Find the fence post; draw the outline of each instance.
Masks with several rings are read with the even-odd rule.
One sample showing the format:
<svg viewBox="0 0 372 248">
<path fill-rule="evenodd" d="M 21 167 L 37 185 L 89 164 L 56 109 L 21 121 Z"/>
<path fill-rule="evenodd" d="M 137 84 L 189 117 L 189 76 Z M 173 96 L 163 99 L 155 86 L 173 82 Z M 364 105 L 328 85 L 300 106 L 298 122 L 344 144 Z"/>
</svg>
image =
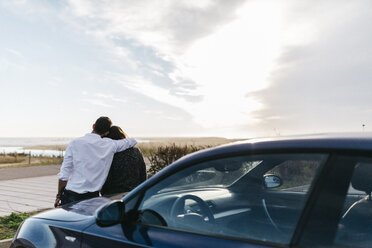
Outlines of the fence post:
<svg viewBox="0 0 372 248">
<path fill-rule="evenodd" d="M 29 159 L 28 164 L 31 164 L 31 150 L 29 153 Z"/>
</svg>

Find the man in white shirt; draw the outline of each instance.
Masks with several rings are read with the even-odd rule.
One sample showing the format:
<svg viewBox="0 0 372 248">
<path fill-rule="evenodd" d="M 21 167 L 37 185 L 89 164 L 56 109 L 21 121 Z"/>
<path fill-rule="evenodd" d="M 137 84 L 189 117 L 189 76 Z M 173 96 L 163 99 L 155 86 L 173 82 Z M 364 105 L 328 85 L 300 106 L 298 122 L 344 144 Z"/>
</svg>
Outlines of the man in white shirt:
<svg viewBox="0 0 372 248">
<path fill-rule="evenodd" d="M 59 180 L 58 187 L 58 193 L 56 197 L 55 206 L 63 205 L 70 202 L 77 201 L 94 197 L 99 196 L 99 191 L 105 182 L 107 176 L 115 153 L 128 149 L 136 145 L 137 141 L 133 138 L 129 138 L 120 140 L 113 140 L 105 137 L 109 132 L 112 122 L 108 117 L 99 117 L 93 126 L 93 132 L 85 135 L 70 142 L 66 150 L 63 162 L 58 175 Z"/>
</svg>

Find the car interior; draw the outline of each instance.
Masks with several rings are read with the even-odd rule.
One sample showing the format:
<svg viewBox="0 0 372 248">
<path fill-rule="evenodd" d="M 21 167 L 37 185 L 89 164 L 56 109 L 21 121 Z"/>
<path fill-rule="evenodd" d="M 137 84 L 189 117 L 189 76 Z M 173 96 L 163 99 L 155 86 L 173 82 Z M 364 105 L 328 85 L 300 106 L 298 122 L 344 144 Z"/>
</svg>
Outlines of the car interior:
<svg viewBox="0 0 372 248">
<path fill-rule="evenodd" d="M 339 224 L 338 231 L 336 236 L 335 243 L 353 246 L 357 245 L 359 247 L 370 247 L 372 244 L 372 201 L 371 197 L 372 187 L 372 163 L 357 163 L 354 169 L 350 187 L 345 200 L 344 213 Z"/>
<path fill-rule="evenodd" d="M 140 207 L 138 221 L 143 224 L 153 224 L 140 215 L 148 210 L 156 212 L 162 220 L 156 223 L 164 223 L 167 228 L 190 231 L 200 233 L 215 234 L 222 236 L 268 241 L 279 243 L 289 243 L 306 199 L 309 186 L 316 173 L 317 169 L 325 160 L 327 156 L 323 154 L 295 154 L 275 155 L 235 157 L 207 162 L 188 168 L 173 175 L 154 186 L 145 194 L 144 199 Z M 279 182 L 275 187 L 265 187 L 265 178 L 267 174 L 271 184 L 273 180 Z"/>
</svg>

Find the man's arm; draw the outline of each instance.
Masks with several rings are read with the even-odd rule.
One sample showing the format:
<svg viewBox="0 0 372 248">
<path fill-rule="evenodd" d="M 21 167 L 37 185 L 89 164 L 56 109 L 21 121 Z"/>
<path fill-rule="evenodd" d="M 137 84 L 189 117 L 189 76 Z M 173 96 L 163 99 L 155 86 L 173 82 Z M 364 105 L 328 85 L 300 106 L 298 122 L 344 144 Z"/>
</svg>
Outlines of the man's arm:
<svg viewBox="0 0 372 248">
<path fill-rule="evenodd" d="M 56 200 L 54 206 L 55 207 L 57 207 L 60 203 L 60 199 L 64 189 L 65 189 L 67 182 L 68 181 L 59 180 L 58 185 L 58 192 L 56 196 Z"/>
<path fill-rule="evenodd" d="M 60 171 L 57 175 L 59 179 L 58 186 L 58 190 L 54 206 L 56 207 L 58 206 L 60 202 L 60 198 L 65 187 L 66 187 L 73 165 L 73 158 L 71 148 L 71 143 L 66 149 L 64 157 Z"/>
<path fill-rule="evenodd" d="M 116 149 L 115 153 L 118 152 L 123 151 L 129 148 L 134 147 L 137 143 L 137 141 L 133 138 L 125 138 L 127 139 L 115 140 L 114 141 L 116 144 Z"/>
</svg>

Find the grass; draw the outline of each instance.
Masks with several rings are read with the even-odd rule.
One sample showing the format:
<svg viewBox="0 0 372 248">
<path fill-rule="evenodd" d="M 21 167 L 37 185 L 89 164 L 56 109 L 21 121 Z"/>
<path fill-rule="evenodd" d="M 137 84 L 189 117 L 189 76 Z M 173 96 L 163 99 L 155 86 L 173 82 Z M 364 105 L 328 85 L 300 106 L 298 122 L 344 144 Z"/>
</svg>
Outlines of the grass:
<svg viewBox="0 0 372 248">
<path fill-rule="evenodd" d="M 67 148 L 67 144 L 62 144 L 64 145 L 42 145 L 28 146 L 24 147 L 28 149 L 47 150 L 52 150 L 63 151 Z"/>
<path fill-rule="evenodd" d="M 212 147 L 232 142 L 239 140 L 235 139 L 230 139 L 214 137 L 209 137 L 195 138 L 189 137 L 191 138 L 142 138 L 150 141 L 148 142 L 138 143 L 137 146 L 142 152 L 144 157 L 149 157 L 157 151 L 159 147 L 163 147 L 175 145 L 178 146 L 183 146 L 206 147 Z"/>
<path fill-rule="evenodd" d="M 6 216 L 0 217 L 0 240 L 12 238 L 15 234 L 20 224 L 27 218 L 40 212 L 45 210 L 45 209 L 37 211 L 20 213 L 11 213 L 10 215 Z"/>
<path fill-rule="evenodd" d="M 63 157 L 57 157 L 35 156 L 31 156 L 31 159 L 28 154 L 1 154 L 0 157 L 0 169 L 3 168 L 13 168 L 26 167 L 33 166 L 48 165 L 61 164 L 63 160 Z"/>
<path fill-rule="evenodd" d="M 23 162 L 27 159 L 23 158 L 18 158 L 11 156 L 6 155 L 1 157 L 0 158 L 0 164 L 4 164 L 21 163 Z"/>
<path fill-rule="evenodd" d="M 165 147 L 174 145 L 179 146 L 207 147 L 212 147 L 236 141 L 239 141 L 236 139 L 230 139 L 215 137 L 192 137 L 188 138 L 138 138 L 149 141 L 147 142 L 142 142 L 136 145 L 142 152 L 144 157 L 149 158 L 158 151 L 159 147 Z M 61 164 L 63 160 L 63 157 L 51 157 L 33 156 L 29 160 L 29 154 L 0 154 L 0 169 L 5 168 L 17 168 L 33 166 L 48 165 Z M 25 147 L 28 149 L 53 150 L 57 150 L 61 151 L 65 150 L 67 145 L 38 145 L 40 146 L 35 146 Z"/>
<path fill-rule="evenodd" d="M 31 164 L 19 164 L 9 165 L 9 164 L 5 166 L 1 166 L 0 164 L 0 171 L 1 169 L 14 168 L 21 168 L 37 166 L 48 166 L 53 165 L 60 164 L 62 163 L 35 163 Z"/>
</svg>

